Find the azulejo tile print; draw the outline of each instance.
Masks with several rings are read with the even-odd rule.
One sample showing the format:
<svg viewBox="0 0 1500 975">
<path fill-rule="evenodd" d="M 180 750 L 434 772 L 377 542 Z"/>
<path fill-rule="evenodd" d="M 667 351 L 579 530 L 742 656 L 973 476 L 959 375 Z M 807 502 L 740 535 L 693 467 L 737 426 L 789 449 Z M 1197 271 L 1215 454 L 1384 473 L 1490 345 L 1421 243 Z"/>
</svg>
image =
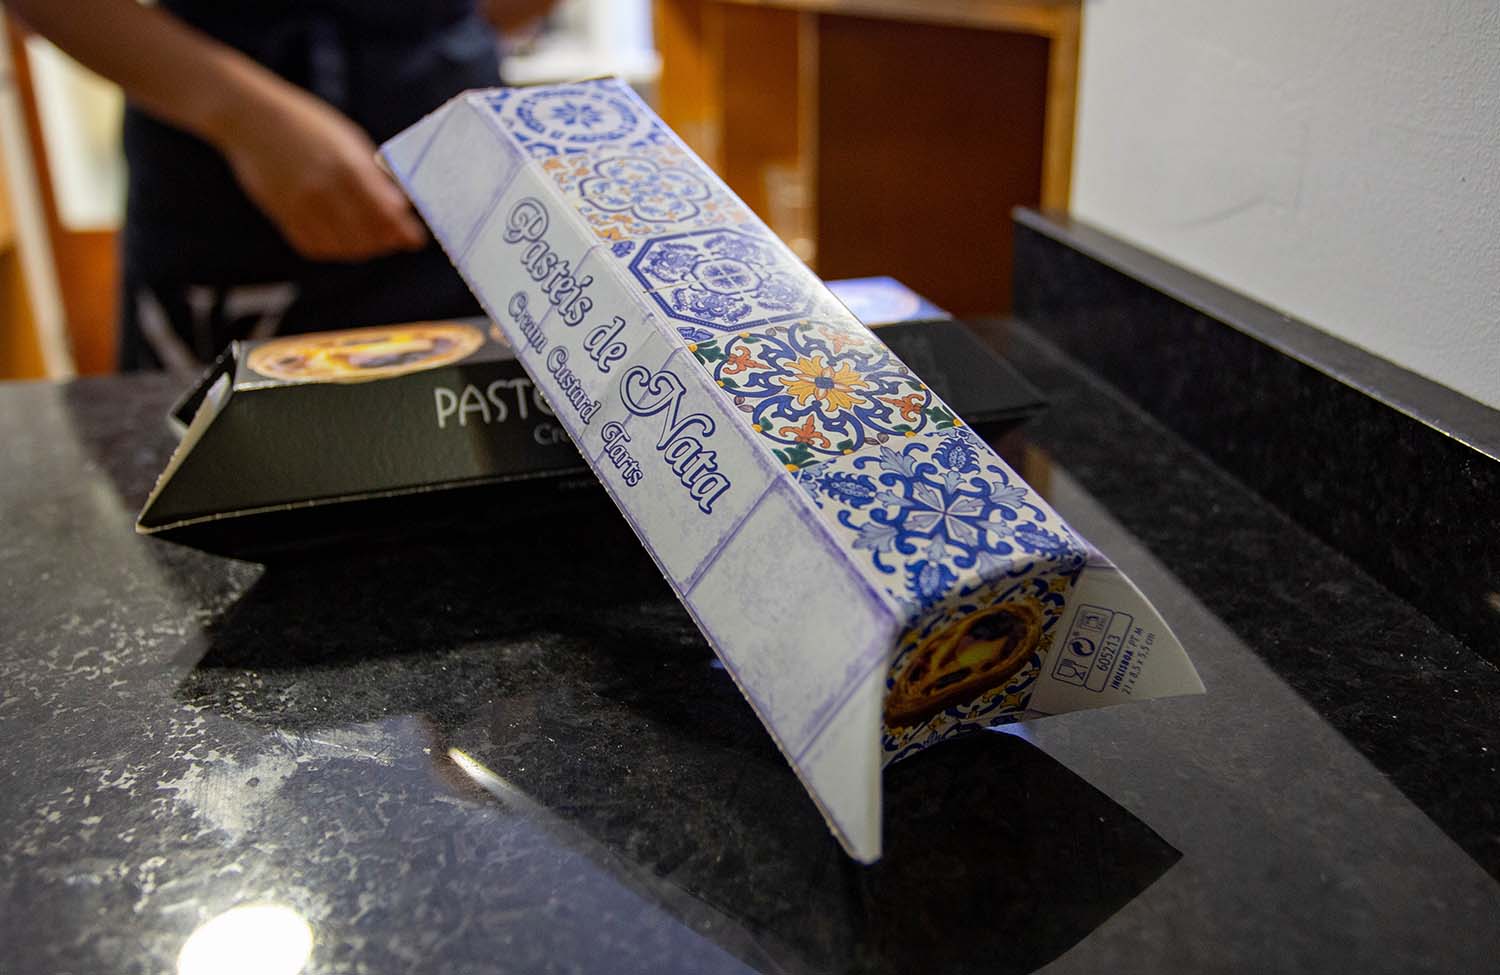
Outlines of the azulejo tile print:
<svg viewBox="0 0 1500 975">
<path fill-rule="evenodd" d="M 708 229 L 668 235 L 646 241 L 630 261 L 629 270 L 689 341 L 712 337 L 714 332 L 731 332 L 806 317 L 822 285 L 799 262 L 773 241 L 742 229 Z"/>
<path fill-rule="evenodd" d="M 893 597 L 916 610 L 926 610 L 954 593 L 961 595 L 1004 577 L 1019 577 L 1036 570 L 1038 562 L 1058 565 L 1070 572 L 1080 570 L 1086 559 L 1086 548 L 972 432 L 963 427 L 944 433 L 931 433 L 871 452 L 836 459 L 799 472 L 798 480 L 818 507 L 833 514 L 837 525 L 854 536 L 852 547 L 866 557 L 876 576 Z"/>
<path fill-rule="evenodd" d="M 600 159 L 595 155 L 570 154 L 546 158 L 540 164 L 600 239 L 621 241 L 682 230 L 735 225 L 749 220 L 749 213 L 739 201 L 700 174 L 692 158 L 674 146 L 645 146 Z M 622 257 L 633 249 L 628 247 L 615 253 Z"/>
<path fill-rule="evenodd" d="M 827 457 L 841 456 L 916 435 L 926 429 L 954 429 L 961 423 L 909 369 L 866 330 L 834 320 L 804 320 L 691 343 L 688 348 L 740 410 L 749 414 L 754 430 L 774 443 L 773 452 L 789 471 L 796 472 Z"/>
<path fill-rule="evenodd" d="M 661 144 L 671 141 L 665 129 L 655 123 L 650 113 L 626 87 L 616 81 L 603 80 L 572 85 L 530 89 L 500 89 L 486 95 L 486 101 L 513 135 L 534 157 L 593 151 L 601 146 L 635 146 Z"/>
<path fill-rule="evenodd" d="M 968 730 L 1016 720 L 1025 710 L 1068 594 L 1087 560 L 1086 546 L 975 434 L 961 426 L 930 430 L 852 455 L 838 457 L 796 472 L 799 483 L 829 520 L 848 537 L 868 576 L 906 608 L 910 621 L 887 680 L 884 747 L 889 762 Z"/>
</svg>

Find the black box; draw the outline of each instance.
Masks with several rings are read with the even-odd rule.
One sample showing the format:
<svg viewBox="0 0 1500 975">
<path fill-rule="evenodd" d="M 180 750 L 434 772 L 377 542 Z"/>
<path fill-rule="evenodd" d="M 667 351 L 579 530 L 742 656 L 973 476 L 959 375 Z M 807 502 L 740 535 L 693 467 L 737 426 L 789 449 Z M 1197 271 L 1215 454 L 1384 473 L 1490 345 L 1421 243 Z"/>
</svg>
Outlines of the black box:
<svg viewBox="0 0 1500 975">
<path fill-rule="evenodd" d="M 534 519 L 539 509 L 563 505 L 599 505 L 601 513 L 612 510 L 589 470 L 499 333 L 482 320 L 406 324 L 234 343 L 171 412 L 183 437 L 136 522 L 138 532 L 235 557 L 265 562 L 333 545 L 363 544 L 443 522 L 494 526 Z M 992 440 L 1045 406 L 1041 396 L 958 321 L 897 323 L 879 328 L 878 335 L 980 435 Z"/>
</svg>

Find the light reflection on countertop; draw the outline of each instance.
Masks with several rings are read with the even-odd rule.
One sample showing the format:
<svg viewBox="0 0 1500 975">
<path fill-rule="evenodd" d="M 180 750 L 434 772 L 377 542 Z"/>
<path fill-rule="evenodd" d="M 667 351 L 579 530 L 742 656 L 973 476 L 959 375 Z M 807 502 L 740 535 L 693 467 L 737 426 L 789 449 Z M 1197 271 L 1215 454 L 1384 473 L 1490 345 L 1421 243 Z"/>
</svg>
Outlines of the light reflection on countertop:
<svg viewBox="0 0 1500 975">
<path fill-rule="evenodd" d="M 310 960 L 314 940 L 312 928 L 305 919 L 292 908 L 276 904 L 247 904 L 232 908 L 206 922 L 191 933 L 179 953 L 176 967 L 177 975 L 298 975 Z"/>
</svg>

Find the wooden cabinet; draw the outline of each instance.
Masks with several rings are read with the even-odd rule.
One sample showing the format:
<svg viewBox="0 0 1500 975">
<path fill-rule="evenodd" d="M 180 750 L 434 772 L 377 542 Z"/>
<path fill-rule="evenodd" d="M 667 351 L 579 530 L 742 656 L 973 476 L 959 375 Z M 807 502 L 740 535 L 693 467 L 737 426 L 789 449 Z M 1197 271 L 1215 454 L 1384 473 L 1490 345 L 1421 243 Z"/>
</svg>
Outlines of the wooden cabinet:
<svg viewBox="0 0 1500 975">
<path fill-rule="evenodd" d="M 658 98 L 662 115 L 786 241 L 827 278 L 891 273 L 960 315 L 1005 311 L 1010 307 L 1011 207 L 1022 205 L 1066 208 L 1071 161 L 1080 19 L 1079 0 L 655 0 L 656 35 L 663 65 Z"/>
</svg>

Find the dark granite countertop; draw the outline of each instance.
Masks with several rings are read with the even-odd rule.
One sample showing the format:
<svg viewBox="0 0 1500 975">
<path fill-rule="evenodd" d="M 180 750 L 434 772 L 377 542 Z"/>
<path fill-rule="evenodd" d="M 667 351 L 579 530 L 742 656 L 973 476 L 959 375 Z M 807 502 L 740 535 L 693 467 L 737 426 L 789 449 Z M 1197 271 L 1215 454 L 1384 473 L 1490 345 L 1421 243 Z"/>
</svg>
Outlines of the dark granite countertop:
<svg viewBox="0 0 1500 975">
<path fill-rule="evenodd" d="M 178 386 L 153 376 L 0 387 L 0 924 L 0 973 L 173 972 L 188 935 L 236 904 L 281 904 L 311 926 L 310 972 L 826 972 L 1496 971 L 1500 951 L 1500 676 L 1494 668 L 1020 328 L 995 324 L 990 334 L 1055 404 L 1028 432 L 1026 474 L 1156 601 L 1200 666 L 1209 694 L 1055 718 L 945 745 L 887 772 L 886 859 L 871 869 L 849 862 L 731 682 L 611 508 L 585 499 L 569 529 L 495 531 L 476 524 L 267 570 L 136 537 L 130 524 L 172 446 L 161 417 Z"/>
</svg>

